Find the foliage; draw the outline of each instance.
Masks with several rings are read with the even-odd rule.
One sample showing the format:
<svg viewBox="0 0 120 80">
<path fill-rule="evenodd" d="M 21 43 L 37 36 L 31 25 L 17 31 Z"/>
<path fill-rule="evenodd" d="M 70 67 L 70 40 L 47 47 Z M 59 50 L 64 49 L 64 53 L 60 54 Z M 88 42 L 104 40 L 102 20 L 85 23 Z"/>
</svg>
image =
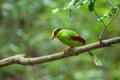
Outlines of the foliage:
<svg viewBox="0 0 120 80">
<path fill-rule="evenodd" d="M 0 39 L 1 37 L 0 44 L 0 55 L 1 53 L 0 59 L 11 56 L 17 54 L 26 54 L 28 58 L 29 57 L 35 57 L 45 55 L 52 54 L 56 52 L 62 51 L 68 48 L 57 40 L 51 41 L 50 39 L 52 31 L 56 28 L 68 28 L 73 30 L 77 32 L 83 36 L 86 39 L 87 43 L 91 43 L 97 41 L 101 30 L 105 26 L 99 21 L 102 20 L 106 23 L 108 23 L 111 18 L 113 17 L 120 6 L 120 1 L 118 0 L 106 0 L 108 1 L 102 0 L 73 0 L 69 1 L 65 0 L 14 0 L 1 0 L 0 3 Z M 120 69 L 119 71 L 120 66 L 119 45 L 113 47 L 101 49 L 93 51 L 100 59 L 104 66 L 100 67 L 96 67 L 91 61 L 88 55 L 86 54 L 81 54 L 81 55 L 65 59 L 47 63 L 38 65 L 30 66 L 10 65 L 12 66 L 5 67 L 0 70 L 0 80 L 55 80 L 108 80 L 119 80 L 120 78 Z M 114 37 L 120 35 L 119 26 L 120 17 L 119 13 L 112 23 L 109 26 L 105 32 L 103 36 L 104 36 L 103 39 Z M 98 18 L 94 13 L 94 9 L 95 9 L 100 17 L 98 20 Z"/>
</svg>

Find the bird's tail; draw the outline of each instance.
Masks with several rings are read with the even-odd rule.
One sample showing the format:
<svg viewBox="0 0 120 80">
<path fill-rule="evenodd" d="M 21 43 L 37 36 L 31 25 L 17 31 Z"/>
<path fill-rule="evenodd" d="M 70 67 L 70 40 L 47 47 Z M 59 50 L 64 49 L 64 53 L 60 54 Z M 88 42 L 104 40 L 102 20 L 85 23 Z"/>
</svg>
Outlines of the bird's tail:
<svg viewBox="0 0 120 80">
<path fill-rule="evenodd" d="M 94 54 L 90 51 L 88 51 L 89 56 L 90 55 L 94 62 L 96 66 L 102 66 L 102 64 L 95 54 Z"/>
</svg>

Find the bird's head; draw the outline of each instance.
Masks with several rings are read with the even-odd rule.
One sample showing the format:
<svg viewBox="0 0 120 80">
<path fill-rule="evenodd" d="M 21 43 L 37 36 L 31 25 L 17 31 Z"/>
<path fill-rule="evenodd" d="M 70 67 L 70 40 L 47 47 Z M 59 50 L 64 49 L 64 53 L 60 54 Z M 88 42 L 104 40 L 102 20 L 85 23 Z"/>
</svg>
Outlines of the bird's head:
<svg viewBox="0 0 120 80">
<path fill-rule="evenodd" d="M 63 30 L 61 29 L 55 29 L 52 34 L 51 40 L 52 39 L 53 40 L 55 38 L 59 31 Z"/>
</svg>

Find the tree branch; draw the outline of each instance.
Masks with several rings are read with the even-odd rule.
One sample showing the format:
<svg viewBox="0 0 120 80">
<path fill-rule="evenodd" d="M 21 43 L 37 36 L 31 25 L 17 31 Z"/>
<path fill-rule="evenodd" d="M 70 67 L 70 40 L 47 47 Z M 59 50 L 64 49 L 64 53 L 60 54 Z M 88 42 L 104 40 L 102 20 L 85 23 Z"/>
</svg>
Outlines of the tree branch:
<svg viewBox="0 0 120 80">
<path fill-rule="evenodd" d="M 80 53 L 87 52 L 87 51 L 96 49 L 104 47 L 108 47 L 115 44 L 120 43 L 120 37 L 118 37 L 114 38 L 105 40 L 102 41 L 102 43 L 101 45 L 99 41 L 97 42 L 95 42 L 91 44 L 86 45 L 81 47 L 77 47 L 74 52 L 76 53 L 72 54 L 73 53 L 69 52 L 65 54 L 63 53 L 65 52 L 60 52 L 58 53 L 45 56 L 38 57 L 32 58 L 26 58 L 24 54 L 17 55 L 6 58 L 2 60 L 0 60 L 0 68 L 2 68 L 2 67 L 14 64 L 29 65 L 39 64 L 52 61 L 68 57 L 80 54 Z"/>
</svg>

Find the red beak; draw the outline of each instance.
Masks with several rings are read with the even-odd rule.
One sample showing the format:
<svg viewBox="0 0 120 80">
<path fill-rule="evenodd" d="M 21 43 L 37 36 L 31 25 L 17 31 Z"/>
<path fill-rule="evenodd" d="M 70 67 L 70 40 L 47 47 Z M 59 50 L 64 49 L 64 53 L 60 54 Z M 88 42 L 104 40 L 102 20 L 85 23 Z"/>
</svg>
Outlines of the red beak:
<svg viewBox="0 0 120 80">
<path fill-rule="evenodd" d="M 52 35 L 51 39 L 53 40 L 55 37 L 55 35 Z"/>
</svg>

